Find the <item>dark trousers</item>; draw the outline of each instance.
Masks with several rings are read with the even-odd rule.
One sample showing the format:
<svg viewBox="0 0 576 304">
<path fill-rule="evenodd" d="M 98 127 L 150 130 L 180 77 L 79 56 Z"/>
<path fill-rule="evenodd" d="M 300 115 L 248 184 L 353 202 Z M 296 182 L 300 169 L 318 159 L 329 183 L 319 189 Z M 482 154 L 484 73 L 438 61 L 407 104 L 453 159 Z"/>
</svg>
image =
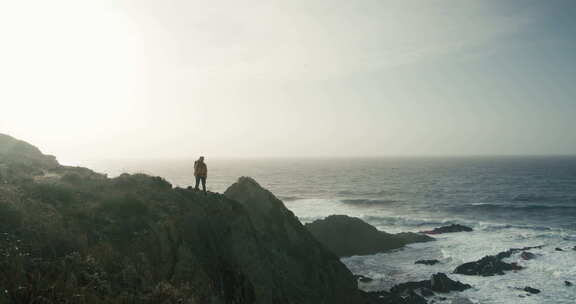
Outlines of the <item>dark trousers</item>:
<svg viewBox="0 0 576 304">
<path fill-rule="evenodd" d="M 207 177 L 205 176 L 195 176 L 196 181 L 195 185 L 195 189 L 197 190 L 199 186 L 200 181 L 202 184 L 203 191 L 206 192 L 206 181 Z"/>
</svg>

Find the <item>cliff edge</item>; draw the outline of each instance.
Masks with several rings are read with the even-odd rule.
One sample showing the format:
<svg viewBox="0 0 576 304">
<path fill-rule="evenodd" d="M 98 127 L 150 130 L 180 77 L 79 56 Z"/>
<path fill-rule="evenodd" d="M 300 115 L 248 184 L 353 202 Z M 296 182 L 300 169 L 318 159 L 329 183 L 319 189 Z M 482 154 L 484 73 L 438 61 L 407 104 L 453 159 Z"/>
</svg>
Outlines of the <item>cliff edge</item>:
<svg viewBox="0 0 576 304">
<path fill-rule="evenodd" d="M 208 303 L 276 303 L 280 304 L 365 303 L 365 294 L 358 290 L 353 276 L 339 260 L 312 236 L 282 202 L 251 178 L 241 178 L 222 195 L 214 193 L 202 194 L 191 190 L 174 187 L 164 179 L 141 174 L 124 174 L 113 179 L 85 168 L 60 166 L 54 157 L 44 155 L 35 147 L 6 135 L 0 135 L 0 285 L 4 291 L 0 295 L 0 303 Z"/>
</svg>

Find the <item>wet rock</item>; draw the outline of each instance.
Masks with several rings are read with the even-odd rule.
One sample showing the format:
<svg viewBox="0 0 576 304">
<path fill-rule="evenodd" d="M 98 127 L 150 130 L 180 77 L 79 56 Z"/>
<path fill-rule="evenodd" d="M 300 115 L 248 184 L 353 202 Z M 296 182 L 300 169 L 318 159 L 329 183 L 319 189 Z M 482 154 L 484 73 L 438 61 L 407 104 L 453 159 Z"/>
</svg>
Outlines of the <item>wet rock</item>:
<svg viewBox="0 0 576 304">
<path fill-rule="evenodd" d="M 439 262 L 440 261 L 436 259 L 432 259 L 430 260 L 419 260 L 415 262 L 415 264 L 432 265 L 438 264 Z"/>
<path fill-rule="evenodd" d="M 562 249 L 557 247 L 556 249 L 555 247 L 555 251 L 565 251 Z"/>
<path fill-rule="evenodd" d="M 495 255 L 486 256 L 479 260 L 478 261 L 465 263 L 457 267 L 454 271 L 454 273 L 468 275 L 490 276 L 499 275 L 505 275 L 504 271 L 512 271 L 524 269 L 516 263 L 511 263 L 503 262 L 502 259 L 510 257 L 515 253 L 533 249 L 539 249 L 544 246 L 533 246 L 535 247 L 513 248 Z"/>
<path fill-rule="evenodd" d="M 318 240 L 334 253 L 341 257 L 356 255 L 366 255 L 378 253 L 400 248 L 410 243 L 431 241 L 435 239 L 425 235 L 414 233 L 407 233 L 391 234 L 378 230 L 374 227 L 358 218 L 351 217 L 344 215 L 331 215 L 324 219 L 315 221 L 304 225 L 314 236 Z"/>
<path fill-rule="evenodd" d="M 470 284 L 465 284 L 458 281 L 451 280 L 446 274 L 442 273 L 437 273 L 432 276 L 431 281 L 431 289 L 434 291 L 439 292 L 462 291 L 471 288 Z"/>
<path fill-rule="evenodd" d="M 523 290 L 532 294 L 537 294 L 541 292 L 539 289 L 536 289 L 528 286 L 523 289 Z"/>
<path fill-rule="evenodd" d="M 574 286 L 572 285 L 574 284 L 569 281 L 564 281 L 565 286 Z"/>
<path fill-rule="evenodd" d="M 462 225 L 456 224 L 452 224 L 452 225 L 440 227 L 432 230 L 425 231 L 421 231 L 426 234 L 441 234 L 445 233 L 464 232 L 468 232 L 473 231 L 473 229 L 469 227 Z"/>
<path fill-rule="evenodd" d="M 515 263 L 507 263 L 502 261 L 496 256 L 487 256 L 477 261 L 465 263 L 457 267 L 454 271 L 454 273 L 468 275 L 492 276 L 495 275 L 505 275 L 504 271 L 519 270 L 523 268 Z"/>
</svg>

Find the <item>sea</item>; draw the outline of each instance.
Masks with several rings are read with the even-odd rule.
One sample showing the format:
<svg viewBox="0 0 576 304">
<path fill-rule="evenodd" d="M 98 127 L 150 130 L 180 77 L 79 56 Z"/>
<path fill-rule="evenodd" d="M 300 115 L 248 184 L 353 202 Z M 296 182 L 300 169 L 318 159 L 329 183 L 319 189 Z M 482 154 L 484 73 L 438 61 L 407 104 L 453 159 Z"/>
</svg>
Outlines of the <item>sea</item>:
<svg viewBox="0 0 576 304">
<path fill-rule="evenodd" d="M 366 291 L 385 290 L 398 283 L 426 279 L 436 272 L 445 272 L 453 279 L 473 285 L 473 289 L 444 295 L 445 299 L 435 298 L 436 303 L 455 303 L 467 297 L 472 303 L 571 303 L 576 303 L 576 157 L 432 157 L 307 159 L 206 159 L 209 171 L 208 186 L 209 191 L 222 192 L 241 176 L 251 176 L 282 200 L 304 224 L 335 214 L 342 214 L 360 218 L 383 231 L 394 233 L 401 232 L 417 232 L 455 223 L 470 226 L 475 231 L 436 235 L 437 241 L 409 245 L 402 249 L 374 255 L 346 257 L 341 260 L 352 272 L 372 278 L 372 282 L 359 284 Z M 122 173 L 145 173 L 164 177 L 174 185 L 183 187 L 194 185 L 193 160 L 106 160 L 82 164 L 114 177 Z M 542 245 L 541 249 L 530 250 L 538 257 L 531 260 L 523 260 L 516 254 L 504 261 L 517 262 L 526 269 L 499 276 L 485 277 L 459 275 L 451 273 L 458 265 L 513 248 Z M 418 259 L 437 259 L 441 262 L 433 266 L 414 264 Z M 522 290 L 526 285 L 541 290 L 540 294 L 530 294 Z M 574 286 L 566 286 L 565 281 L 572 282 Z"/>
</svg>

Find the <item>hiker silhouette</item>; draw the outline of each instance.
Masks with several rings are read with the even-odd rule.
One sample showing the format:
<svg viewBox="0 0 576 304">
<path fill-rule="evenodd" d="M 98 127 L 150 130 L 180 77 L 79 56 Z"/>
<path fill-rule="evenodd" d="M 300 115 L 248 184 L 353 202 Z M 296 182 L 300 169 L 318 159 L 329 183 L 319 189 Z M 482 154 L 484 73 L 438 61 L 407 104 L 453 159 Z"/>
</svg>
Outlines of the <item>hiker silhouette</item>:
<svg viewBox="0 0 576 304">
<path fill-rule="evenodd" d="M 193 189 L 198 190 L 200 182 L 202 183 L 202 186 L 204 194 L 206 194 L 206 190 L 207 170 L 207 166 L 205 162 L 204 161 L 204 156 L 201 156 L 194 164 L 195 187 L 196 188 Z"/>
</svg>

